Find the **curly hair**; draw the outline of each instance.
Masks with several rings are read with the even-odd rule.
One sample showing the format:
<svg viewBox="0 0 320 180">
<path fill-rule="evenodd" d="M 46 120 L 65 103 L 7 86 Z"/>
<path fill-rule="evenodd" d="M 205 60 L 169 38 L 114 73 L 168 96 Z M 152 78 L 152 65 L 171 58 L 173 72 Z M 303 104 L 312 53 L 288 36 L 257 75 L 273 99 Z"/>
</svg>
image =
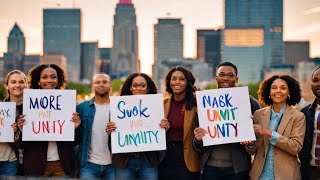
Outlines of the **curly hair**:
<svg viewBox="0 0 320 180">
<path fill-rule="evenodd" d="M 20 75 L 23 79 L 25 83 L 27 83 L 27 79 L 26 76 L 22 71 L 18 70 L 13 70 L 9 72 L 6 77 L 5 82 L 6 86 L 8 86 L 10 76 L 14 74 L 16 74 Z M 10 92 L 8 88 L 7 91 L 7 96 L 10 96 Z"/>
<path fill-rule="evenodd" d="M 144 78 L 146 80 L 147 84 L 148 92 L 147 94 L 157 94 L 157 90 L 156 86 L 154 82 L 147 74 L 143 73 L 132 73 L 134 74 L 130 74 L 126 79 L 121 89 L 120 94 L 121 96 L 128 95 L 132 95 L 132 91 L 130 89 L 131 86 L 134 78 L 140 76 Z"/>
<path fill-rule="evenodd" d="M 285 81 L 287 83 L 289 91 L 290 97 L 291 98 L 287 98 L 287 104 L 291 106 L 291 105 L 295 105 L 300 102 L 301 98 L 301 91 L 300 87 L 299 82 L 290 76 L 286 75 L 280 75 L 282 76 L 276 75 L 273 76 L 263 81 L 260 85 L 257 94 L 258 92 L 258 99 L 260 103 L 267 105 L 272 105 L 273 102 L 271 98 L 270 97 L 270 92 L 272 83 L 277 79 L 281 79 Z"/>
<path fill-rule="evenodd" d="M 34 89 L 41 89 L 40 85 L 39 84 L 40 79 L 40 75 L 43 70 L 47 68 L 52 68 L 57 72 L 58 82 L 56 89 L 64 89 L 66 85 L 67 81 L 67 78 L 65 73 L 63 69 L 57 65 L 55 64 L 41 64 L 31 69 L 28 74 L 28 82 L 29 88 Z"/>
<path fill-rule="evenodd" d="M 179 71 L 183 73 L 186 78 L 187 82 L 186 91 L 186 108 L 187 110 L 191 110 L 195 105 L 196 107 L 196 100 L 194 95 L 196 90 L 196 89 L 195 85 L 194 87 L 195 79 L 191 71 L 185 67 L 181 66 L 177 66 L 169 70 L 169 71 L 167 74 L 165 79 L 166 91 L 167 92 L 170 94 L 174 95 L 173 92 L 173 91 L 170 86 L 172 74 L 177 71 Z"/>
</svg>

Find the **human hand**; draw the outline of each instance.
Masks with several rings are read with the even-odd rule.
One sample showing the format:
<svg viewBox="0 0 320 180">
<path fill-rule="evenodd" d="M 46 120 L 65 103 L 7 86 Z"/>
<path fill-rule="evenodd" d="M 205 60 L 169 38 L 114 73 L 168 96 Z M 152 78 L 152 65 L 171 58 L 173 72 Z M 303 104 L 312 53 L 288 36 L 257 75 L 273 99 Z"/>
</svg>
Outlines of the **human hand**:
<svg viewBox="0 0 320 180">
<path fill-rule="evenodd" d="M 81 123 L 81 121 L 78 113 L 76 112 L 74 112 L 71 120 L 70 121 L 74 123 L 74 127 L 75 129 L 78 128 Z"/>
<path fill-rule="evenodd" d="M 23 131 L 23 127 L 26 123 L 25 116 L 27 115 L 20 115 L 18 122 L 18 128 L 19 128 L 22 133 Z"/>
<path fill-rule="evenodd" d="M 160 125 L 160 127 L 165 129 L 167 132 L 170 128 L 170 124 L 167 119 L 162 119 L 159 125 Z"/>
<path fill-rule="evenodd" d="M 202 139 L 207 133 L 208 132 L 204 129 L 200 127 L 199 127 L 195 129 L 194 132 L 195 137 L 197 141 L 202 141 Z"/>
<path fill-rule="evenodd" d="M 116 127 L 117 128 L 115 123 L 113 122 L 108 122 L 107 125 L 106 130 L 107 134 L 109 134 L 110 136 L 111 132 L 115 131 Z"/>
</svg>

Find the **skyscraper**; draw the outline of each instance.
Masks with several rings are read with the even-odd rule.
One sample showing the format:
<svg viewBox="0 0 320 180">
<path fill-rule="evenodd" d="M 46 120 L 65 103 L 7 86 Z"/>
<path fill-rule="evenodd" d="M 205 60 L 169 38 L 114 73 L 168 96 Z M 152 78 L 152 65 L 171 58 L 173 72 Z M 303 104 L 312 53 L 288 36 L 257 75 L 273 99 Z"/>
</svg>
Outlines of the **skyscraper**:
<svg viewBox="0 0 320 180">
<path fill-rule="evenodd" d="M 19 26 L 15 23 L 13 28 L 12 29 L 9 34 L 8 41 L 8 53 L 14 53 L 25 54 L 25 38 L 23 32 L 21 31 Z"/>
<path fill-rule="evenodd" d="M 208 30 L 210 29 L 204 30 L 198 29 L 197 32 L 197 57 L 200 61 L 205 62 L 209 64 L 211 68 L 213 73 L 213 78 L 215 75 L 215 70 L 218 64 L 220 63 L 221 59 L 221 30 Z"/>
<path fill-rule="evenodd" d="M 63 54 L 67 59 L 67 69 L 68 81 L 78 82 L 80 78 L 80 61 L 81 47 L 80 43 L 81 27 L 81 14 L 80 9 L 44 9 L 43 14 L 43 50 L 44 54 L 56 53 Z"/>
<path fill-rule="evenodd" d="M 183 26 L 181 23 L 181 19 L 175 19 L 172 18 L 168 19 L 158 19 L 158 24 L 154 25 L 154 64 L 160 64 L 164 60 L 175 59 L 179 60 L 183 59 Z"/>
<path fill-rule="evenodd" d="M 284 59 L 283 30 L 283 0 L 225 0 L 225 29 L 222 44 L 222 61 L 230 61 L 239 66 L 240 82 L 257 82 L 261 80 L 261 73 L 264 68 L 268 68 L 274 65 L 282 64 Z"/>
<path fill-rule="evenodd" d="M 95 74 L 98 72 L 96 64 L 97 64 L 99 57 L 100 53 L 99 52 L 98 46 L 98 42 L 85 42 L 81 43 L 81 81 L 90 83 L 92 79 L 94 74 Z"/>
<path fill-rule="evenodd" d="M 161 62 L 168 61 L 175 61 L 180 62 L 183 58 L 183 26 L 181 23 L 181 19 L 170 18 L 164 19 L 158 19 L 158 23 L 154 25 L 154 63 L 152 66 L 152 76 L 154 80 L 158 87 L 158 88 L 162 88 L 163 85 L 162 82 L 165 76 L 167 70 Z"/>
<path fill-rule="evenodd" d="M 131 0 L 120 0 L 116 8 L 116 12 L 114 16 L 113 37 L 113 46 L 111 54 L 111 76 L 114 78 L 119 78 L 124 77 L 134 72 L 140 72 L 140 62 L 138 54 L 138 29 L 136 23 L 136 18 L 134 5 L 131 2 Z"/>
<path fill-rule="evenodd" d="M 22 70 L 23 68 L 23 60 L 25 53 L 25 39 L 24 35 L 19 26 L 15 23 L 9 34 L 8 41 L 8 52 L 6 53 L 4 53 L 4 74 L 6 74 L 11 71 L 15 69 Z"/>
<path fill-rule="evenodd" d="M 285 58 L 284 63 L 287 64 L 292 64 L 296 66 L 297 68 L 298 63 L 301 61 L 308 61 L 310 57 L 309 48 L 309 41 L 286 41 L 285 43 L 284 41 L 285 53 Z"/>
</svg>

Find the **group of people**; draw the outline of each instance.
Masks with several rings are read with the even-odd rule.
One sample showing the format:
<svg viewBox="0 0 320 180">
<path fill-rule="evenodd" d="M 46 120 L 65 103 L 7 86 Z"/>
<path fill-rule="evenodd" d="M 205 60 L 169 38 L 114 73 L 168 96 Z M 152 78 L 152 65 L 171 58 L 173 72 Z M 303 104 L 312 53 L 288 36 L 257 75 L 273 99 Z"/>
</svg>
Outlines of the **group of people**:
<svg viewBox="0 0 320 180">
<path fill-rule="evenodd" d="M 0 143 L 0 175 L 12 176 L 17 175 L 32 177 L 77 177 L 86 179 L 129 180 L 139 179 L 144 180 L 159 180 L 175 179 L 179 180 L 240 179 L 320 179 L 320 67 L 313 72 L 311 79 L 311 88 L 316 98 L 314 102 L 301 110 L 296 110 L 293 106 L 300 102 L 301 96 L 300 83 L 288 75 L 274 76 L 265 80 L 260 84 L 258 92 L 258 101 L 250 96 L 253 127 L 257 140 L 243 142 L 209 146 L 204 146 L 202 140 L 207 133 L 206 129 L 200 127 L 197 112 L 195 79 L 191 71 L 184 67 L 178 66 L 169 70 L 165 78 L 166 93 L 164 97 L 164 119 L 159 120 L 159 127 L 166 130 L 166 151 L 159 151 L 137 152 L 112 154 L 111 143 L 111 133 L 116 130 L 117 125 L 110 117 L 110 102 L 111 80 L 110 76 L 103 73 L 97 74 L 93 77 L 92 86 L 94 97 L 77 105 L 76 109 L 71 120 L 74 124 L 75 132 L 75 142 L 54 141 L 22 141 L 23 127 L 27 122 L 22 112 L 23 94 L 23 88 L 40 89 L 64 89 L 66 82 L 65 72 L 58 66 L 53 64 L 43 64 L 31 69 L 27 78 L 21 71 L 15 70 L 8 74 L 5 83 L 9 96 L 3 101 L 10 102 L 16 102 L 16 122 L 12 125 L 15 135 L 15 143 Z M 143 73 L 133 73 L 127 77 L 120 91 L 120 96 L 151 94 L 158 94 L 155 83 L 149 76 Z M 238 80 L 237 66 L 229 62 L 221 62 L 216 69 L 216 79 L 218 88 L 230 88 L 235 87 Z"/>
</svg>

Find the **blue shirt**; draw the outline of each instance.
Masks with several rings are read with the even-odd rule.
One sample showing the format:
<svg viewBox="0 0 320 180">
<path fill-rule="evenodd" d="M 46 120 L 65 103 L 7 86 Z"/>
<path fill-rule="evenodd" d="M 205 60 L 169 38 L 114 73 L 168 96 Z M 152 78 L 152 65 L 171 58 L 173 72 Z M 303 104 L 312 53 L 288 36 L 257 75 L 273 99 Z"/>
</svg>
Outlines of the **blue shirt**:
<svg viewBox="0 0 320 180">
<path fill-rule="evenodd" d="M 274 150 L 273 152 L 274 146 L 277 142 L 280 136 L 277 132 L 276 132 L 281 120 L 283 114 L 286 108 L 286 106 L 284 106 L 280 111 L 279 113 L 274 112 L 273 107 L 272 108 L 270 120 L 270 129 L 272 133 L 272 135 L 270 139 L 270 143 L 268 149 L 265 162 L 264 167 L 261 174 L 259 178 L 261 180 L 274 180 Z"/>
</svg>

